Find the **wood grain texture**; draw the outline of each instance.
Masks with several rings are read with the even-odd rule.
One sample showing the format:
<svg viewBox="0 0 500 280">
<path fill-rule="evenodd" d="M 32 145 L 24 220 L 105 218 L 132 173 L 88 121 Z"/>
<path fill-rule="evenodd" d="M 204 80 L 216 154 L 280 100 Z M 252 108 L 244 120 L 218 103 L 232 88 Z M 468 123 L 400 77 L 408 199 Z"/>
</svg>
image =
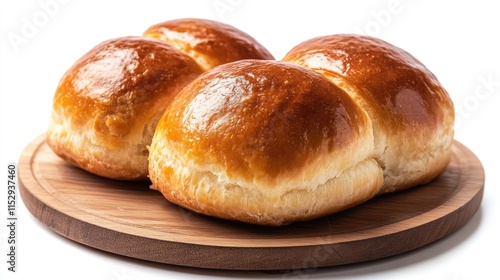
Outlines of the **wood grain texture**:
<svg viewBox="0 0 500 280">
<path fill-rule="evenodd" d="M 340 265 L 373 260 L 406 252 L 425 245 L 444 237 L 461 227 L 472 217 L 481 204 L 484 186 L 484 173 L 481 163 L 473 153 L 456 140 L 453 145 L 453 158 L 446 172 L 430 183 L 404 191 L 375 198 L 361 205 L 340 213 L 311 221 L 275 228 L 263 227 L 208 217 L 191 212 L 168 202 L 159 192 L 149 189 L 149 182 L 124 182 L 101 178 L 74 167 L 57 157 L 45 143 L 45 138 L 42 134 L 26 147 L 19 160 L 19 183 L 22 199 L 29 211 L 44 224 L 57 233 L 74 241 L 102 250 L 130 257 L 162 263 L 195 267 L 240 270 L 283 270 Z"/>
</svg>

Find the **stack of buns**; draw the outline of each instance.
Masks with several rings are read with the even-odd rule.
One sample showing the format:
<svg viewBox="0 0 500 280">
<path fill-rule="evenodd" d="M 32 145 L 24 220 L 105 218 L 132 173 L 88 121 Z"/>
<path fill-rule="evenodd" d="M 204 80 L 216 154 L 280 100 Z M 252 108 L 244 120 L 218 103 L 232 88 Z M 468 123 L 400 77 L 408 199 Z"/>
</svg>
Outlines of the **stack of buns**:
<svg viewBox="0 0 500 280">
<path fill-rule="evenodd" d="M 359 204 L 377 195 L 401 190 L 428 182 L 444 171 L 450 161 L 453 138 L 454 109 L 448 94 L 432 73 L 421 63 L 405 51 L 379 39 L 355 35 L 332 35 L 308 40 L 291 49 L 281 61 L 274 60 L 268 51 L 248 35 L 230 26 L 208 20 L 182 19 L 151 26 L 142 37 L 121 38 L 104 42 L 82 57 L 64 76 L 56 92 L 52 117 L 47 136 L 47 142 L 59 156 L 88 171 L 109 178 L 131 180 L 149 178 L 152 184 L 151 188 L 159 191 L 171 202 L 202 214 L 260 225 L 279 226 L 328 215 Z"/>
<path fill-rule="evenodd" d="M 101 43 L 80 58 L 63 76 L 58 86 L 54 97 L 52 114 L 47 134 L 47 142 L 56 154 L 73 164 L 92 173 L 113 179 L 128 180 L 148 179 L 148 154 L 147 147 L 150 143 L 158 121 L 171 101 L 181 89 L 203 72 L 223 63 L 244 59 L 273 59 L 272 55 L 252 37 L 234 27 L 214 21 L 201 19 L 179 19 L 161 23 L 148 28 L 142 36 L 116 38 Z"/>
</svg>

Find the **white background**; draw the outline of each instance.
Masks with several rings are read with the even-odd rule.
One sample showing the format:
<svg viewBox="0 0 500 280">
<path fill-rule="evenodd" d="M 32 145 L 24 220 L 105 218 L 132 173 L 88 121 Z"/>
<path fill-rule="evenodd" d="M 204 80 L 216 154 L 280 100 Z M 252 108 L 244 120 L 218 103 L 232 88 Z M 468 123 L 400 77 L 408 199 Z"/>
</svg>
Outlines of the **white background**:
<svg viewBox="0 0 500 280">
<path fill-rule="evenodd" d="M 500 200 L 500 174 L 498 170 L 500 103 L 500 46 L 499 42 L 500 10 L 492 1 L 441 1 L 411 1 L 399 0 L 361 1 L 261 1 L 238 0 L 172 1 L 125 1 L 29 0 L 21 1 L 9 0 L 0 3 L 1 36 L 0 57 L 0 136 L 1 174 L 6 177 L 7 162 L 15 162 L 26 145 L 46 129 L 50 112 L 53 93 L 61 76 L 81 55 L 100 42 L 111 38 L 130 35 L 140 35 L 148 26 L 167 20 L 186 17 L 199 17 L 217 20 L 230 24 L 250 34 L 265 46 L 279 59 L 297 43 L 316 36 L 338 33 L 363 33 L 379 37 L 410 52 L 432 70 L 449 92 L 457 109 L 456 139 L 465 144 L 481 159 L 487 175 L 484 198 L 480 209 L 470 222 L 451 236 L 416 251 L 379 261 L 339 267 L 318 269 L 308 274 L 300 274 L 301 279 L 441 279 L 445 280 L 499 278 L 498 252 L 500 248 L 500 227 L 498 223 Z M 256 272 L 235 272 L 195 269 L 150 263 L 116 256 L 85 247 L 55 234 L 36 220 L 18 199 L 18 273 L 7 272 L 6 188 L 1 188 L 0 215 L 4 221 L 0 227 L 0 263 L 1 279 L 104 279 L 108 280 L 163 279 L 265 278 L 280 279 L 287 275 Z M 53 3 L 49 8 L 43 3 Z M 292 279 L 298 275 L 288 275 Z"/>
</svg>

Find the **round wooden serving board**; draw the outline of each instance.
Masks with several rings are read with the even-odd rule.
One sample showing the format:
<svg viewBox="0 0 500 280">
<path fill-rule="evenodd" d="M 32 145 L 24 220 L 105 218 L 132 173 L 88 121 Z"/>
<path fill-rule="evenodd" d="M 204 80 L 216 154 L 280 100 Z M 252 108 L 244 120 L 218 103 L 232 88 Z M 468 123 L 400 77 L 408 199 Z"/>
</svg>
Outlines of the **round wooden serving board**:
<svg viewBox="0 0 500 280">
<path fill-rule="evenodd" d="M 264 227 L 217 219 L 193 213 L 170 203 L 158 192 L 149 189 L 149 182 L 125 182 L 106 179 L 93 175 L 67 164 L 52 152 L 41 135 L 28 145 L 21 156 L 19 164 L 19 182 L 22 199 L 31 213 L 52 230 L 63 236 L 80 243 L 109 252 L 140 259 L 163 263 L 195 267 L 238 270 L 286 270 L 347 264 L 377 259 L 402 253 L 428 244 L 453 232 L 465 224 L 474 214 L 481 204 L 484 185 L 484 173 L 481 163 L 473 153 L 461 144 L 455 141 L 453 145 L 453 158 L 446 172 L 430 183 L 401 192 L 377 197 L 361 205 L 337 214 L 307 222 L 298 223 L 283 227 Z"/>
</svg>

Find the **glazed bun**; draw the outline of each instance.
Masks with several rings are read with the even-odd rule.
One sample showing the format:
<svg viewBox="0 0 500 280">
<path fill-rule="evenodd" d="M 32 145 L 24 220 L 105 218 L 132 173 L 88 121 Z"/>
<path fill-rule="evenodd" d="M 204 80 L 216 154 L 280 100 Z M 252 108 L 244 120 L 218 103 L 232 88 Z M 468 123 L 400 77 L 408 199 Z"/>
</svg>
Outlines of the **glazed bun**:
<svg viewBox="0 0 500 280">
<path fill-rule="evenodd" d="M 193 58 L 204 70 L 208 70 L 218 65 L 244 59 L 264 59 L 271 60 L 275 58 L 260 44 L 251 36 L 232 26 L 218 22 L 205 19 L 187 18 L 167 21 L 151 26 L 144 32 L 144 36 L 160 39 L 174 46 L 187 55 Z"/>
<path fill-rule="evenodd" d="M 150 143 L 158 120 L 175 95 L 188 83 L 203 72 L 196 62 L 173 47 L 156 39 L 140 37 L 125 37 L 106 41 L 98 45 L 83 56 L 64 74 L 54 95 L 52 115 L 46 136 L 48 144 L 56 154 L 76 166 L 98 175 L 114 179 L 131 180 L 147 179 L 148 171 L 147 165 L 148 152 L 146 146 Z"/>
<path fill-rule="evenodd" d="M 367 113 L 351 99 L 345 91 L 313 71 L 290 63 L 258 60 L 244 60 L 219 66 L 201 75 L 179 93 L 165 112 L 158 124 L 150 149 L 149 166 L 152 188 L 160 191 L 171 202 L 207 215 L 257 224 L 277 226 L 322 216 L 350 207 L 365 201 L 379 192 L 383 182 L 382 169 L 374 157 L 374 143 L 372 123 Z"/>
<path fill-rule="evenodd" d="M 365 36 L 349 35 L 334 35 L 311 39 L 296 46 L 282 59 L 309 68 L 319 73 L 348 93 L 369 116 L 372 122 L 375 142 L 375 158 L 384 171 L 384 185 L 380 192 L 391 192 L 428 182 L 444 171 L 450 159 L 453 138 L 454 110 L 453 105 L 446 91 L 431 72 L 420 62 L 405 51 L 379 39 Z"/>
</svg>

